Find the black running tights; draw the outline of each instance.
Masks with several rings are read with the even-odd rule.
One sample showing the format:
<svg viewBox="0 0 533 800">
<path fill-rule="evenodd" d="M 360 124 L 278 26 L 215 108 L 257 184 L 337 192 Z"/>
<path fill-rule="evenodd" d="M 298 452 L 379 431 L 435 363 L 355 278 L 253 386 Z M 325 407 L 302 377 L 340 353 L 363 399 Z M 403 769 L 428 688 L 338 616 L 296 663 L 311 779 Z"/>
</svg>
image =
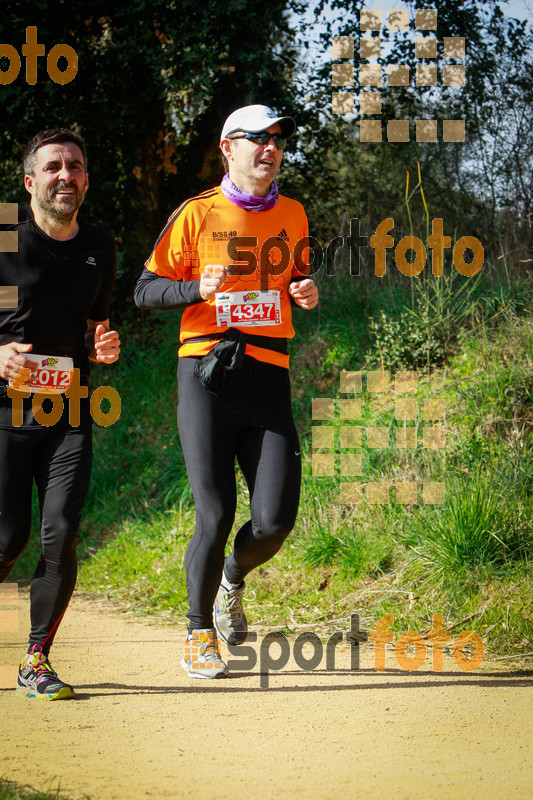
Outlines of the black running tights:
<svg viewBox="0 0 533 800">
<path fill-rule="evenodd" d="M 77 572 L 76 548 L 80 518 L 89 485 L 92 455 L 91 427 L 62 429 L 40 426 L 32 429 L 0 429 L 0 582 L 5 581 L 14 563 L 24 549 L 29 539 L 31 522 L 31 496 L 33 479 L 37 485 L 41 517 L 41 555 L 32 580 L 30 589 L 31 621 L 30 645 L 39 644 L 47 654 L 74 588 Z"/>
<path fill-rule="evenodd" d="M 231 583 L 240 583 L 249 571 L 270 559 L 280 548 L 294 525 L 298 509 L 301 474 L 300 449 L 292 415 L 288 370 L 258 361 L 246 355 L 243 370 L 227 372 L 225 386 L 221 396 L 214 396 L 204 388 L 194 373 L 196 358 L 180 358 L 178 370 L 178 425 L 189 478 L 195 502 L 196 527 L 185 557 L 189 606 L 190 629 L 213 627 L 212 610 L 223 569 Z M 236 506 L 235 457 L 248 485 L 251 517 L 236 534 L 233 551 L 224 562 L 224 549 L 233 525 Z"/>
</svg>

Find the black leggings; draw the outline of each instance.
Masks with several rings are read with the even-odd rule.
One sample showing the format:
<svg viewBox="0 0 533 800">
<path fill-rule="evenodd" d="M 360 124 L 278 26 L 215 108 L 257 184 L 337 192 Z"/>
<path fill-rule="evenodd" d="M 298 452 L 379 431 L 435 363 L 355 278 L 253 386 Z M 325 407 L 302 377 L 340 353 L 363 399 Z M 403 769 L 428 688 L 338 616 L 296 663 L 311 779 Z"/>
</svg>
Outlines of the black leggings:
<svg viewBox="0 0 533 800">
<path fill-rule="evenodd" d="M 300 449 L 292 415 L 288 370 L 258 361 L 247 356 L 242 370 L 227 372 L 224 390 L 220 396 L 214 396 L 204 388 L 193 371 L 197 358 L 180 358 L 178 369 L 178 425 L 189 478 L 195 500 L 196 528 L 185 557 L 189 606 L 190 629 L 213 627 L 212 611 L 223 569 L 231 583 L 240 583 L 249 571 L 270 559 L 280 548 L 294 525 L 298 509 L 301 474 Z M 236 534 L 233 551 L 224 563 L 224 549 L 233 525 L 236 505 L 235 456 L 238 461 L 249 489 L 251 517 Z"/>
<path fill-rule="evenodd" d="M 38 644 L 48 653 L 59 624 L 67 607 L 75 585 L 77 572 L 76 548 L 80 518 L 89 486 L 92 457 L 92 432 L 90 426 L 79 428 L 38 427 L 30 429 L 0 429 L 0 582 L 5 581 L 13 565 L 26 546 L 30 536 L 32 483 L 35 478 L 38 491 L 41 517 L 41 556 L 31 583 L 31 622 L 30 645 Z"/>
</svg>

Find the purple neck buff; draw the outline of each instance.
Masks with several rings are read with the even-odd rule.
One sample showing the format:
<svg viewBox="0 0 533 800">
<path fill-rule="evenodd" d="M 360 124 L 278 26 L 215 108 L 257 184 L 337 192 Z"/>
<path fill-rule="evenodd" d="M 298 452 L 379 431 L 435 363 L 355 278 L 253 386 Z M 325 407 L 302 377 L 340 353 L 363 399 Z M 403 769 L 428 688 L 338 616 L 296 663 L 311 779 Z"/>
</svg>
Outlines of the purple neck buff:
<svg viewBox="0 0 533 800">
<path fill-rule="evenodd" d="M 247 193 L 240 189 L 233 183 L 228 174 L 225 174 L 221 184 L 221 188 L 224 195 L 232 202 L 241 208 L 251 212 L 259 212 L 268 210 L 274 206 L 278 200 L 279 192 L 277 184 L 275 180 L 272 181 L 270 188 L 266 196 L 262 197 L 252 195 Z"/>
</svg>

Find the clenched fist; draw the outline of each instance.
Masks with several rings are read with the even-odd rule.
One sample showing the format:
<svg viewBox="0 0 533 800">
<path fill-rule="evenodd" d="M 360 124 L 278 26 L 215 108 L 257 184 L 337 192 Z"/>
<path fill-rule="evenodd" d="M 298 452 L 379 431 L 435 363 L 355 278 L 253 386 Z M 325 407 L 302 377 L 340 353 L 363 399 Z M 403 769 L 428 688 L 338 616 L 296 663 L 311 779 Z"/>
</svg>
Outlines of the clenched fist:
<svg viewBox="0 0 533 800">
<path fill-rule="evenodd" d="M 206 301 L 212 298 L 220 289 L 226 280 L 227 274 L 226 268 L 221 265 L 207 265 L 200 278 L 199 290 L 203 300 Z"/>
</svg>

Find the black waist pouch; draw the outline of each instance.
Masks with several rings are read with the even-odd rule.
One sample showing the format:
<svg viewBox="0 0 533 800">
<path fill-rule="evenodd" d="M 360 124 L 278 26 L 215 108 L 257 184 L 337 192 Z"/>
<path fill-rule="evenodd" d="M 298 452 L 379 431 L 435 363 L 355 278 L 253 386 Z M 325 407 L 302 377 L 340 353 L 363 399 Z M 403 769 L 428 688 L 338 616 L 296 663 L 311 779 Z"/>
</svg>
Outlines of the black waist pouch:
<svg viewBox="0 0 533 800">
<path fill-rule="evenodd" d="M 227 371 L 242 369 L 245 355 L 246 343 L 285 354 L 289 353 L 286 339 L 247 334 L 234 328 L 229 328 L 223 335 L 211 334 L 187 339 L 186 342 L 195 342 L 219 339 L 216 345 L 204 356 L 197 361 L 194 371 L 205 388 L 213 394 L 220 395 L 223 391 Z"/>
</svg>

